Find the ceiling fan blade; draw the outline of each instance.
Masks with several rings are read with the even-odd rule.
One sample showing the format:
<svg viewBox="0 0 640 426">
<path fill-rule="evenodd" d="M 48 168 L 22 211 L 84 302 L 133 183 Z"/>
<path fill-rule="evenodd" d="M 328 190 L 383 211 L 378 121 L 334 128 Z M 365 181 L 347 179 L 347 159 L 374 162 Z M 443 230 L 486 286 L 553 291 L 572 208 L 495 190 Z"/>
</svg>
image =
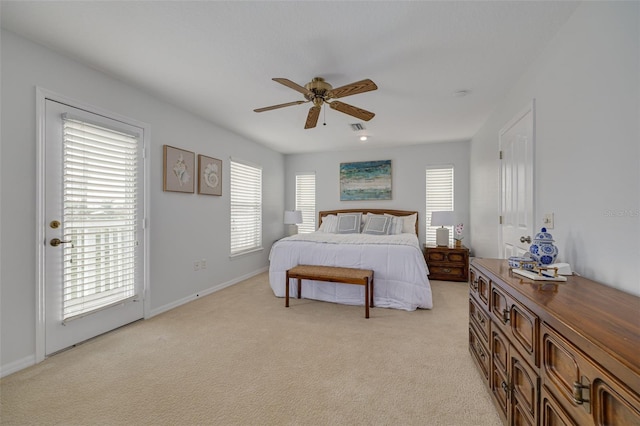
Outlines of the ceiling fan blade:
<svg viewBox="0 0 640 426">
<path fill-rule="evenodd" d="M 376 84 L 370 79 L 366 79 L 336 88 L 330 91 L 327 97 L 330 98 L 340 98 L 374 90 L 378 88 Z"/>
<path fill-rule="evenodd" d="M 309 102 L 310 101 L 296 101 L 292 102 L 265 107 L 256 109 L 254 109 L 254 112 L 262 112 L 280 108 L 296 105 L 298 105 Z"/>
<path fill-rule="evenodd" d="M 317 106 L 314 106 L 310 108 L 304 128 L 307 129 L 316 127 L 317 123 L 320 113 L 321 107 Z"/>
<path fill-rule="evenodd" d="M 313 92 L 300 85 L 285 78 L 273 78 L 272 80 L 284 85 L 305 95 L 313 95 Z"/>
<path fill-rule="evenodd" d="M 374 113 L 365 110 L 339 101 L 333 101 L 329 103 L 331 108 L 360 119 L 367 121 L 371 120 L 375 115 Z"/>
</svg>

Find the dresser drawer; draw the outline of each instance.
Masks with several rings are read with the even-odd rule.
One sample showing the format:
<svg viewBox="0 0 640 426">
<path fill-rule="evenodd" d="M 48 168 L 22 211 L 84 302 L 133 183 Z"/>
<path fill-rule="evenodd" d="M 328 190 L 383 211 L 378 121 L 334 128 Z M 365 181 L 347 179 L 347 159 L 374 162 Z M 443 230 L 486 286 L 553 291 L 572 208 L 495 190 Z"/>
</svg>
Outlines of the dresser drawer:
<svg viewBox="0 0 640 426">
<path fill-rule="evenodd" d="M 490 320 L 487 313 L 479 307 L 478 303 L 472 298 L 469 299 L 469 317 L 471 321 L 475 324 L 480 336 L 483 340 L 486 345 L 490 344 L 489 343 L 490 329 Z"/>
<path fill-rule="evenodd" d="M 475 268 L 470 268 L 469 273 L 469 282 L 470 292 L 481 304 L 481 305 L 485 310 L 489 310 L 489 295 L 490 283 L 489 279 L 484 276 L 478 272 Z"/>
<path fill-rule="evenodd" d="M 489 377 L 491 361 L 490 353 L 487 348 L 482 342 L 478 335 L 473 326 L 469 326 L 469 349 L 473 356 L 476 362 L 479 366 L 487 386 L 489 385 Z"/>
<path fill-rule="evenodd" d="M 516 347 L 521 354 L 527 358 L 531 365 L 539 366 L 539 359 L 537 345 L 539 333 L 539 321 L 536 315 L 515 300 L 498 286 L 492 285 L 490 292 L 491 302 L 491 317 L 494 321 Z"/>
<path fill-rule="evenodd" d="M 565 411 L 548 390 L 546 386 L 542 386 L 541 393 L 541 426 L 577 426 L 577 424 Z"/>
<path fill-rule="evenodd" d="M 640 425 L 640 396 L 629 390 L 596 364 L 591 361 L 561 335 L 549 326 L 544 323 L 541 328 L 542 352 L 542 380 L 549 393 L 554 396 L 559 404 L 573 421 L 578 424 L 618 425 Z"/>
</svg>

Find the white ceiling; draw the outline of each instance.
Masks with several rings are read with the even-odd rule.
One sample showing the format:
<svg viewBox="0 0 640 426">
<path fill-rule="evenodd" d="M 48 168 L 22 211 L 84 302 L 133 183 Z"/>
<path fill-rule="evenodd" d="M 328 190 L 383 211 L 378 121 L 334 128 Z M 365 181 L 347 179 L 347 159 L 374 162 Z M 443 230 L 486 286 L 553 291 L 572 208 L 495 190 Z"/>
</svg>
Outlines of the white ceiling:
<svg viewBox="0 0 640 426">
<path fill-rule="evenodd" d="M 362 133 L 371 136 L 365 147 L 469 140 L 482 125 L 490 113 L 576 8 L 577 2 L 527 1 L 450 1 L 434 2 L 336 1 L 262 2 L 228 1 L 92 1 L 2 1 L 2 27 L 76 59 L 117 78 L 134 85 L 232 131 L 285 154 L 362 148 L 358 136 Z M 367 123 L 324 106 L 316 129 L 303 129 L 310 103 L 256 114 L 252 109 L 303 99 L 301 94 L 270 79 L 283 76 L 303 86 L 315 76 L 324 77 L 335 87 L 370 77 L 380 89 L 340 99 L 345 102 L 377 114 Z M 362 122 L 367 130 L 355 133 L 349 124 Z M 454 91 L 469 90 L 468 96 L 456 97 Z"/>
</svg>

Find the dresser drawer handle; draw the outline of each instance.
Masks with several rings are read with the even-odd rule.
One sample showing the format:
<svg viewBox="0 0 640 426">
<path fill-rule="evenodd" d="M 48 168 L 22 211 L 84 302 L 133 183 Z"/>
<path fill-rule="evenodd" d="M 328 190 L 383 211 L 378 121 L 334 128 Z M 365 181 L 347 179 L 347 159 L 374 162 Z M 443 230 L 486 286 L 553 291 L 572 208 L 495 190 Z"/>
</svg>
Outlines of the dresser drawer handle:
<svg viewBox="0 0 640 426">
<path fill-rule="evenodd" d="M 444 268 L 441 270 L 445 273 L 450 273 L 451 271 L 452 270 L 448 268 Z"/>
<path fill-rule="evenodd" d="M 483 317 L 478 313 L 477 316 L 478 321 L 483 325 L 485 325 L 485 321 Z"/>
<path fill-rule="evenodd" d="M 505 324 L 510 322 L 510 312 L 508 309 L 504 309 L 502 312 L 502 318 Z"/>
<path fill-rule="evenodd" d="M 582 385 L 579 381 L 578 383 L 577 381 L 573 383 L 573 400 L 575 404 L 581 405 L 586 402 L 589 402 L 589 400 L 582 397 L 583 389 L 589 389 L 589 385 Z"/>
<path fill-rule="evenodd" d="M 480 358 L 484 361 L 486 356 L 485 355 L 484 350 L 483 352 L 481 348 L 479 351 Z"/>
<path fill-rule="evenodd" d="M 504 381 L 502 381 L 501 386 L 501 387 L 506 394 L 509 395 L 511 390 L 512 390 L 511 386 Z"/>
</svg>

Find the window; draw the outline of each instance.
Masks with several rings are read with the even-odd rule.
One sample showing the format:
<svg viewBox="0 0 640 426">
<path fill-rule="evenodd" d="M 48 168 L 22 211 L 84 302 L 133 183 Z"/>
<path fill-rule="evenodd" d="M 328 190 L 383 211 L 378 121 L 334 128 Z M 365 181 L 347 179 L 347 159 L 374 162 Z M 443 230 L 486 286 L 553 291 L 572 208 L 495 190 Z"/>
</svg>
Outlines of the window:
<svg viewBox="0 0 640 426">
<path fill-rule="evenodd" d="M 236 255 L 262 249 L 262 168 L 236 159 L 231 159 L 230 164 L 230 221 L 231 228 L 230 255 Z"/>
<path fill-rule="evenodd" d="M 303 223 L 298 225 L 298 233 L 308 233 L 316 231 L 316 227 L 315 192 L 315 173 L 297 173 L 296 178 L 295 209 L 302 211 Z"/>
<path fill-rule="evenodd" d="M 431 213 L 434 211 L 454 211 L 454 166 L 440 166 L 426 169 L 426 243 L 432 245 L 436 245 L 436 226 L 431 226 Z M 453 225 L 449 227 L 449 244 L 453 244 Z"/>
</svg>

